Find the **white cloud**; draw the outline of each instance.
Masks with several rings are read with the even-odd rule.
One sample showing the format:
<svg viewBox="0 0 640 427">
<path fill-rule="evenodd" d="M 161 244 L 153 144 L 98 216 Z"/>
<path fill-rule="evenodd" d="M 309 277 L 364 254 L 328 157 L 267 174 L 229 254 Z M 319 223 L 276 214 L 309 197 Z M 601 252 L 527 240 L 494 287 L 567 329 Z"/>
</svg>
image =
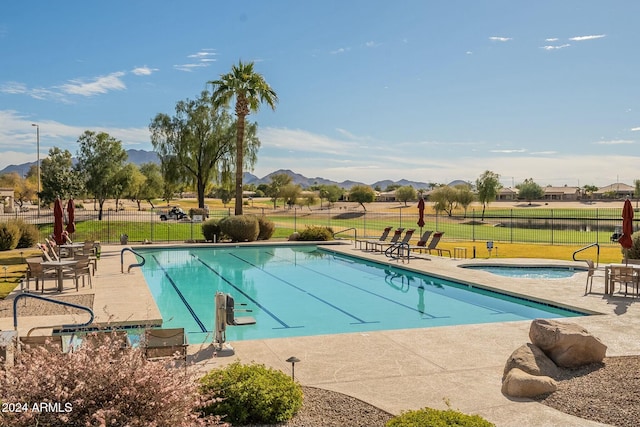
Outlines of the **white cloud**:
<svg viewBox="0 0 640 427">
<path fill-rule="evenodd" d="M 134 68 L 131 72 L 135 75 L 142 76 L 146 75 L 150 75 L 154 72 L 158 71 L 158 69 L 152 68 L 146 67 L 148 66 L 144 66 L 142 67 L 138 67 Z"/>
<path fill-rule="evenodd" d="M 115 72 L 108 75 L 96 77 L 92 81 L 84 82 L 80 80 L 71 80 L 70 83 L 58 87 L 65 93 L 74 95 L 89 96 L 93 96 L 97 94 L 103 94 L 113 90 L 122 90 L 126 89 L 126 86 L 120 78 L 126 74 L 123 72 Z"/>
<path fill-rule="evenodd" d="M 474 53 L 471 51 L 466 51 L 465 53 L 468 55 L 472 55 Z"/>
<path fill-rule="evenodd" d="M 617 145 L 630 144 L 634 144 L 634 141 L 630 140 L 602 140 L 604 141 L 599 141 L 595 142 L 595 144 L 602 145 Z"/>
<path fill-rule="evenodd" d="M 209 64 L 201 62 L 199 63 L 180 64 L 172 66 L 176 69 L 182 71 L 191 72 L 198 68 L 207 67 L 209 66 Z"/>
<path fill-rule="evenodd" d="M 206 48 L 208 49 L 203 49 L 193 54 L 187 55 L 187 58 L 194 59 L 198 62 L 191 62 L 184 64 L 179 64 L 172 66 L 176 69 L 180 71 L 191 72 L 199 68 L 209 67 L 211 62 L 217 61 L 217 59 L 212 57 L 217 55 L 214 49 Z"/>
<path fill-rule="evenodd" d="M 513 39 L 509 37 L 505 37 L 493 36 L 488 38 L 492 41 L 494 41 L 505 42 L 510 41 Z"/>
<path fill-rule="evenodd" d="M 496 149 L 492 150 L 489 150 L 490 152 L 495 153 L 501 153 L 505 154 L 516 153 L 523 153 L 527 151 L 526 149 Z"/>
<path fill-rule="evenodd" d="M 604 34 L 599 34 L 601 35 L 596 35 L 578 36 L 570 38 L 569 39 L 569 40 L 574 41 L 582 41 L 598 39 L 606 37 L 606 35 Z"/>
<path fill-rule="evenodd" d="M 26 85 L 22 83 L 16 82 L 7 82 L 7 83 L 0 85 L 0 92 L 2 93 L 13 94 L 23 94 L 27 92 L 28 90 Z"/>
<path fill-rule="evenodd" d="M 555 42 L 559 40 L 558 38 L 548 38 L 544 40 L 547 42 Z"/>
<path fill-rule="evenodd" d="M 631 128 L 631 131 L 640 131 L 640 127 L 633 127 L 635 128 Z"/>
<path fill-rule="evenodd" d="M 561 45 L 550 45 L 542 46 L 541 48 L 545 50 L 557 50 L 569 47 L 572 45 L 568 44 L 563 44 Z"/>
<path fill-rule="evenodd" d="M 351 48 L 346 47 L 348 48 L 339 48 L 335 50 L 328 52 L 331 54 L 340 54 L 345 53 L 351 50 L 349 49 Z"/>
</svg>

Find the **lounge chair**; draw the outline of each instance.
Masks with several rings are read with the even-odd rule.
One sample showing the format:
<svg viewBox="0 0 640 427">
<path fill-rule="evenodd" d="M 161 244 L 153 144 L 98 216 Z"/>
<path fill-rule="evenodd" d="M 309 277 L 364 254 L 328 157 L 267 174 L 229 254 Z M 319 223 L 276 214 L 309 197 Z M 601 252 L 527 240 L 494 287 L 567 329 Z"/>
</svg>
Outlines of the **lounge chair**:
<svg viewBox="0 0 640 427">
<path fill-rule="evenodd" d="M 436 252 L 438 256 L 442 256 L 443 252 L 447 252 L 448 253 L 450 258 L 451 258 L 451 251 L 447 249 L 439 248 L 437 246 L 442 237 L 443 233 L 445 232 L 435 232 L 432 239 L 428 245 L 425 248 L 431 255 L 432 251 L 436 251 Z"/>
<path fill-rule="evenodd" d="M 397 243 L 400 238 L 401 237 L 404 230 L 404 228 L 397 228 L 394 232 L 393 236 L 391 238 L 387 243 L 387 241 L 381 242 L 382 241 L 375 242 L 371 242 L 372 248 L 373 251 L 377 251 L 379 246 L 381 252 L 382 251 L 384 250 L 384 246 Z"/>
<path fill-rule="evenodd" d="M 422 250 L 425 250 L 427 242 L 429 238 L 433 232 L 432 230 L 426 230 L 422 235 L 420 239 L 416 244 L 417 245 L 410 245 L 410 250 L 412 250 L 422 252 Z"/>
<path fill-rule="evenodd" d="M 151 328 L 145 330 L 145 336 L 142 344 L 144 351 L 145 358 L 152 360 L 180 356 L 178 357 L 186 362 L 187 350 L 187 343 L 184 328 L 162 329 L 157 329 Z"/>
<path fill-rule="evenodd" d="M 362 245 L 364 242 L 365 246 L 365 249 L 368 249 L 368 246 L 370 243 L 383 242 L 387 239 L 392 227 L 385 227 L 381 235 L 378 239 L 357 239 L 355 240 L 355 244 L 359 244 L 359 249 L 362 249 Z"/>
</svg>

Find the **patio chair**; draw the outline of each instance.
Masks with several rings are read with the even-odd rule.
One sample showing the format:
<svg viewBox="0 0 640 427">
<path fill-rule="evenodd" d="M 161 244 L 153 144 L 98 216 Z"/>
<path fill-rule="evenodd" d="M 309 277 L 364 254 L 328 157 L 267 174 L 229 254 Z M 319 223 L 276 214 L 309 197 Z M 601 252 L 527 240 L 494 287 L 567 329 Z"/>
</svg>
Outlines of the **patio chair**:
<svg viewBox="0 0 640 427">
<path fill-rule="evenodd" d="M 422 252 L 426 247 L 427 242 L 429 238 L 433 232 L 432 230 L 426 230 L 422 235 L 420 239 L 416 244 L 417 245 L 410 245 L 410 250 L 412 250 Z"/>
<path fill-rule="evenodd" d="M 404 230 L 404 228 L 397 228 L 394 232 L 393 236 L 391 238 L 387 243 L 387 241 L 381 242 L 382 241 L 374 242 L 376 241 L 372 242 L 371 243 L 373 247 L 373 251 L 377 251 L 379 246 L 380 247 L 380 251 L 383 251 L 384 246 L 397 243 L 400 238 L 401 237 Z"/>
<path fill-rule="evenodd" d="M 40 282 L 41 280 L 42 290 L 44 293 L 44 281 L 47 277 L 55 280 L 57 277 L 57 273 L 55 269 L 49 268 L 45 269 L 42 265 L 42 258 L 26 258 L 27 266 L 27 291 L 29 288 L 30 280 L 35 279 L 35 288 L 36 292 L 39 288 Z"/>
<path fill-rule="evenodd" d="M 432 239 L 428 245 L 424 248 L 431 254 L 433 250 L 434 252 L 435 250 L 438 255 L 438 256 L 442 256 L 443 252 L 447 252 L 448 253 L 450 258 L 451 258 L 451 251 L 447 249 L 437 247 L 441 239 L 444 232 L 435 232 Z"/>
<path fill-rule="evenodd" d="M 150 360 L 166 358 L 172 358 L 177 356 L 186 363 L 187 349 L 187 343 L 184 328 L 160 329 L 151 329 L 146 329 L 142 345 L 145 357 Z"/>
<path fill-rule="evenodd" d="M 364 242 L 365 246 L 365 249 L 369 249 L 368 248 L 369 243 L 383 242 L 387 239 L 392 227 L 385 227 L 381 235 L 378 239 L 357 239 L 355 240 L 355 244 L 359 244 L 359 249 L 362 249 L 362 245 Z"/>
<path fill-rule="evenodd" d="M 81 251 L 81 255 L 89 257 L 89 261 L 93 268 L 92 273 L 94 276 L 97 269 L 97 260 L 95 242 L 91 240 L 87 240 L 83 242 L 84 245 Z"/>
<path fill-rule="evenodd" d="M 595 267 L 594 262 L 591 260 L 584 260 L 587 264 L 588 268 L 586 281 L 585 288 L 585 295 L 586 295 L 592 291 L 593 279 L 596 275 L 597 270 L 598 271 Z"/>
<path fill-rule="evenodd" d="M 611 268 L 610 275 L 610 286 L 613 287 L 618 283 L 620 286 L 620 292 L 623 284 L 624 284 L 625 288 L 625 298 L 628 293 L 628 288 L 630 284 L 634 292 L 637 297 L 639 294 L 640 282 L 640 276 L 634 272 L 633 267 L 629 266 L 617 266 Z"/>
<path fill-rule="evenodd" d="M 79 288 L 79 279 L 82 278 L 83 287 L 85 287 L 85 275 L 87 278 L 88 283 L 91 289 L 92 287 L 91 276 L 92 276 L 90 260 L 88 256 L 79 255 L 73 259 L 77 261 L 76 264 L 64 270 L 63 274 L 63 278 L 73 278 L 76 286 L 76 290 L 80 289 Z"/>
</svg>

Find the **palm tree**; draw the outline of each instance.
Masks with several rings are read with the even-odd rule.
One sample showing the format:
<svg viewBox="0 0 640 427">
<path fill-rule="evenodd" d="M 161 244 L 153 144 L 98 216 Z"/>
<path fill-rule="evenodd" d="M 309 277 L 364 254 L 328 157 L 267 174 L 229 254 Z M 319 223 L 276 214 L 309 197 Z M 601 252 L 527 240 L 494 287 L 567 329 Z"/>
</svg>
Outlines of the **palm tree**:
<svg viewBox="0 0 640 427">
<path fill-rule="evenodd" d="M 261 74 L 254 72 L 254 62 L 244 63 L 240 60 L 237 65 L 233 65 L 230 73 L 221 75 L 219 79 L 208 83 L 213 84 L 213 102 L 215 107 L 227 107 L 235 96 L 236 101 L 235 108 L 235 113 L 237 117 L 235 188 L 235 215 L 242 215 L 243 165 L 243 158 L 245 126 L 245 118 L 252 112 L 257 112 L 262 103 L 266 103 L 274 110 L 278 100 L 277 95 Z"/>
</svg>

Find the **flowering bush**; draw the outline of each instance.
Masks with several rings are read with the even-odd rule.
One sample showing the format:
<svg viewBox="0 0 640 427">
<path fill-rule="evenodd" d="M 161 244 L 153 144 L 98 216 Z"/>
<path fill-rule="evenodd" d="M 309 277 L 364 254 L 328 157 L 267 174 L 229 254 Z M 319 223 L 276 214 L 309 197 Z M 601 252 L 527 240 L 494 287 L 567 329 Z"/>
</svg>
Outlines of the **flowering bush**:
<svg viewBox="0 0 640 427">
<path fill-rule="evenodd" d="M 15 366 L 7 368 L 5 375 L 0 375 L 0 400 L 7 405 L 12 404 L 15 410 L 0 413 L 0 425 L 8 427 L 45 426 L 192 426 L 205 423 L 203 419 L 198 419 L 195 410 L 200 404 L 195 383 L 187 377 L 183 368 L 167 368 L 164 363 L 147 361 L 139 349 L 121 349 L 120 340 L 110 334 L 102 333 L 99 338 L 89 336 L 78 350 L 69 354 L 39 346 L 21 352 Z"/>
</svg>

